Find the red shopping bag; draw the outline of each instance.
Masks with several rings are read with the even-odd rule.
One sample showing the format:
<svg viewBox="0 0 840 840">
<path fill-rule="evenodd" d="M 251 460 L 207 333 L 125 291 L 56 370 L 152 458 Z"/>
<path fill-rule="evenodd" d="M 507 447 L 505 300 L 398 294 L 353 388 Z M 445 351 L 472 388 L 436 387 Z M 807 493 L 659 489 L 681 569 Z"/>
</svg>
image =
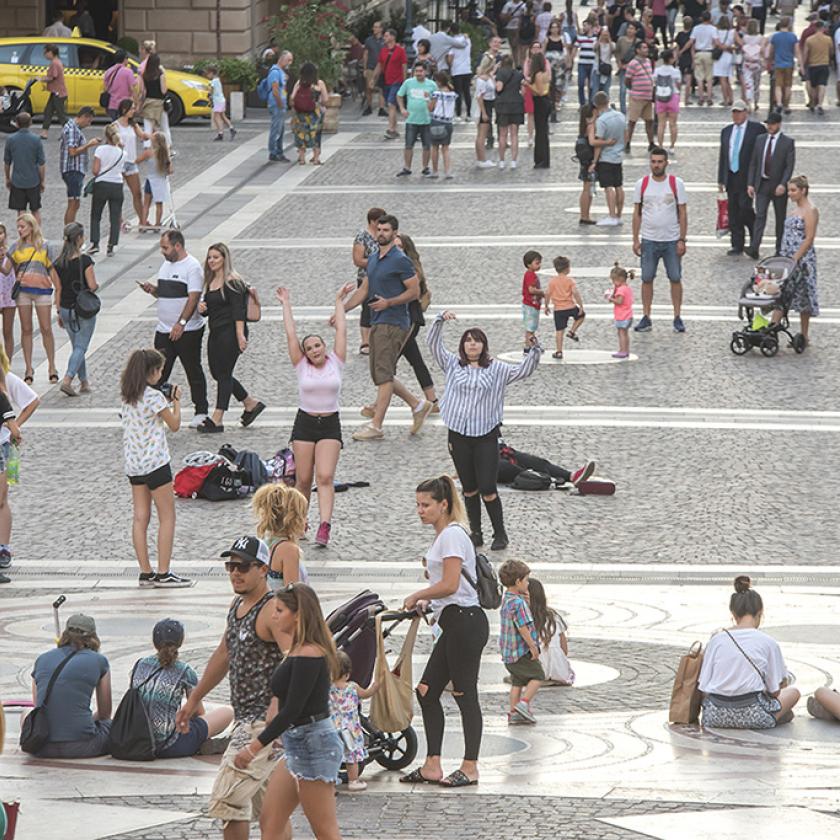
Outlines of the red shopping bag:
<svg viewBox="0 0 840 840">
<path fill-rule="evenodd" d="M 716 236 L 720 238 L 727 234 L 729 230 L 728 201 L 724 196 L 717 199 L 717 209 Z"/>
</svg>

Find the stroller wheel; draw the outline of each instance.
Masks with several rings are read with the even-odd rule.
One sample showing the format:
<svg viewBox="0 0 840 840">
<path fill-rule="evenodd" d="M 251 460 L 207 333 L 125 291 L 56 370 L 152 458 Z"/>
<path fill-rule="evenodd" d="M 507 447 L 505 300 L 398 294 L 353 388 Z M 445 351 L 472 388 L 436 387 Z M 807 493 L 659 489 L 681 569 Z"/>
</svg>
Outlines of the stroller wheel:
<svg viewBox="0 0 840 840">
<path fill-rule="evenodd" d="M 762 354 L 766 357 L 772 357 L 777 354 L 779 347 L 777 338 L 773 336 L 767 336 L 762 341 L 760 348 Z"/>
<path fill-rule="evenodd" d="M 378 764 L 389 770 L 401 770 L 408 766 L 416 756 L 418 745 L 417 735 L 414 728 L 410 726 L 398 733 L 386 734 L 382 747 L 382 752 L 374 758 Z"/>
<path fill-rule="evenodd" d="M 801 333 L 794 336 L 791 343 L 794 349 L 797 354 L 803 353 L 806 348 L 807 344 L 805 337 Z"/>
<path fill-rule="evenodd" d="M 750 348 L 748 343 L 740 333 L 734 333 L 730 345 L 730 350 L 736 355 L 740 356 L 746 354 Z"/>
</svg>

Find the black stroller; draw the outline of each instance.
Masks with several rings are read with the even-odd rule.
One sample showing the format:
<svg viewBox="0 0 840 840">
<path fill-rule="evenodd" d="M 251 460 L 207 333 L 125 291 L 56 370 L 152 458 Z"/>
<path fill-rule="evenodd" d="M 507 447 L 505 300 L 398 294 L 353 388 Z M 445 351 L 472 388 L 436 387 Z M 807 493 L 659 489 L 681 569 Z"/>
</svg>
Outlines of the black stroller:
<svg viewBox="0 0 840 840">
<path fill-rule="evenodd" d="M 11 133 L 16 130 L 15 119 L 20 112 L 25 111 L 32 114 L 30 92 L 37 79 L 28 79 L 23 90 L 9 90 L 8 94 L 2 98 L 2 110 L 0 110 L 0 132 Z"/>
<path fill-rule="evenodd" d="M 739 318 L 748 322 L 743 329 L 733 332 L 730 344 L 731 352 L 740 356 L 757 347 L 765 357 L 774 357 L 778 352 L 780 335 L 784 334 L 797 354 L 804 352 L 806 345 L 805 336 L 790 332 L 789 311 L 797 286 L 803 279 L 802 271 L 791 257 L 773 256 L 765 259 L 756 264 L 753 276 L 741 291 L 738 308 Z M 781 319 L 774 324 L 768 316 L 774 311 L 781 311 Z"/>
<path fill-rule="evenodd" d="M 375 616 L 388 610 L 376 593 L 364 590 L 328 615 L 326 621 L 338 649 L 347 653 L 353 664 L 351 679 L 360 685 L 367 686 L 370 682 L 375 663 L 376 649 Z M 405 768 L 415 759 L 418 747 L 417 734 L 411 725 L 397 734 L 382 732 L 373 725 L 367 716 L 359 714 L 368 754 L 365 764 L 374 761 L 388 770 L 400 770 Z M 390 626 L 382 632 L 386 638 L 402 620 L 416 618 L 417 612 L 389 612 L 383 623 L 388 622 Z M 343 768 L 341 775 L 344 781 L 345 775 Z"/>
</svg>

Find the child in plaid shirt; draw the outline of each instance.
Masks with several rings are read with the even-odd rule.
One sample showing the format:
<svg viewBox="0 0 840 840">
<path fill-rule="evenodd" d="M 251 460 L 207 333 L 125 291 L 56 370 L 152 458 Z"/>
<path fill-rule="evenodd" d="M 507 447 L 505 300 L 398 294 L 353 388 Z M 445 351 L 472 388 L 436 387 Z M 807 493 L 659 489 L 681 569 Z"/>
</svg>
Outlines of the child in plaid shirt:
<svg viewBox="0 0 840 840">
<path fill-rule="evenodd" d="M 510 705 L 508 724 L 536 723 L 536 719 L 530 709 L 530 704 L 545 679 L 544 671 L 539 659 L 538 635 L 532 615 L 526 599 L 528 592 L 530 568 L 522 561 L 508 560 L 499 568 L 499 579 L 506 589 L 501 606 L 500 650 L 503 662 L 511 677 Z"/>
</svg>

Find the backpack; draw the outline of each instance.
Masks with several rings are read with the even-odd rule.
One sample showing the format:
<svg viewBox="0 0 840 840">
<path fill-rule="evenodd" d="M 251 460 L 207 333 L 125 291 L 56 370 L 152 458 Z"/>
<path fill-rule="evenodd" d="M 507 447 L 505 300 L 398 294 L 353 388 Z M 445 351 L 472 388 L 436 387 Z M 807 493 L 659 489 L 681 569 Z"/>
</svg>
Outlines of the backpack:
<svg viewBox="0 0 840 840">
<path fill-rule="evenodd" d="M 494 610 L 500 607 L 502 599 L 502 589 L 492 564 L 484 554 L 476 553 L 476 559 L 477 581 L 472 579 L 462 567 L 461 574 L 477 592 L 480 606 L 487 610 Z"/>
<path fill-rule="evenodd" d="M 535 38 L 536 32 L 536 28 L 534 18 L 530 15 L 526 13 L 520 19 L 519 35 L 522 42 L 528 42 Z"/>
<path fill-rule="evenodd" d="M 654 80 L 655 86 L 655 100 L 658 102 L 669 102 L 675 92 L 673 75 L 668 74 L 667 76 L 657 73 Z"/>
<path fill-rule="evenodd" d="M 679 218 L 679 208 L 677 184 L 675 175 L 668 175 L 668 181 L 670 189 L 674 196 L 675 202 L 675 209 Z M 644 196 L 650 182 L 650 175 L 646 175 L 642 178 L 640 194 L 640 209 L 644 201 Z"/>
<path fill-rule="evenodd" d="M 113 758 L 130 761 L 152 761 L 155 757 L 155 746 L 153 730 L 148 710 L 142 696 L 140 689 L 162 671 L 161 666 L 138 686 L 130 688 L 123 697 L 113 717 L 108 743 L 108 750 Z M 140 661 L 138 660 L 131 672 L 130 685 L 133 685 L 134 674 Z"/>
<path fill-rule="evenodd" d="M 237 499 L 240 495 L 243 483 L 241 472 L 226 462 L 221 462 L 212 466 L 198 493 L 198 497 L 211 501 L 219 501 Z"/>
<path fill-rule="evenodd" d="M 313 113 L 316 109 L 316 105 L 314 93 L 312 85 L 308 84 L 299 84 L 292 101 L 294 110 L 301 113 Z"/>
<path fill-rule="evenodd" d="M 256 91 L 260 102 L 267 103 L 271 94 L 271 88 L 268 75 L 267 75 L 259 81 Z"/>
<path fill-rule="evenodd" d="M 269 480 L 273 482 L 284 482 L 294 487 L 296 474 L 295 464 L 293 452 L 290 448 L 286 447 L 276 452 L 275 454 L 266 464 Z"/>
<path fill-rule="evenodd" d="M 575 156 L 578 162 L 583 166 L 590 166 L 594 158 L 594 150 L 590 144 L 587 136 L 579 136 L 574 144 Z"/>
<path fill-rule="evenodd" d="M 256 452 L 249 450 L 240 450 L 236 455 L 233 462 L 239 467 L 242 473 L 242 480 L 243 484 L 254 490 L 268 482 L 268 473 L 265 464 Z"/>
<path fill-rule="evenodd" d="M 175 476 L 173 483 L 173 487 L 175 495 L 182 498 L 197 498 L 204 483 L 215 464 L 208 464 L 201 466 L 188 466 L 181 469 Z"/>
<path fill-rule="evenodd" d="M 551 487 L 552 481 L 550 476 L 530 469 L 524 469 L 516 476 L 511 484 L 512 489 L 520 490 L 533 491 L 547 490 Z"/>
</svg>

